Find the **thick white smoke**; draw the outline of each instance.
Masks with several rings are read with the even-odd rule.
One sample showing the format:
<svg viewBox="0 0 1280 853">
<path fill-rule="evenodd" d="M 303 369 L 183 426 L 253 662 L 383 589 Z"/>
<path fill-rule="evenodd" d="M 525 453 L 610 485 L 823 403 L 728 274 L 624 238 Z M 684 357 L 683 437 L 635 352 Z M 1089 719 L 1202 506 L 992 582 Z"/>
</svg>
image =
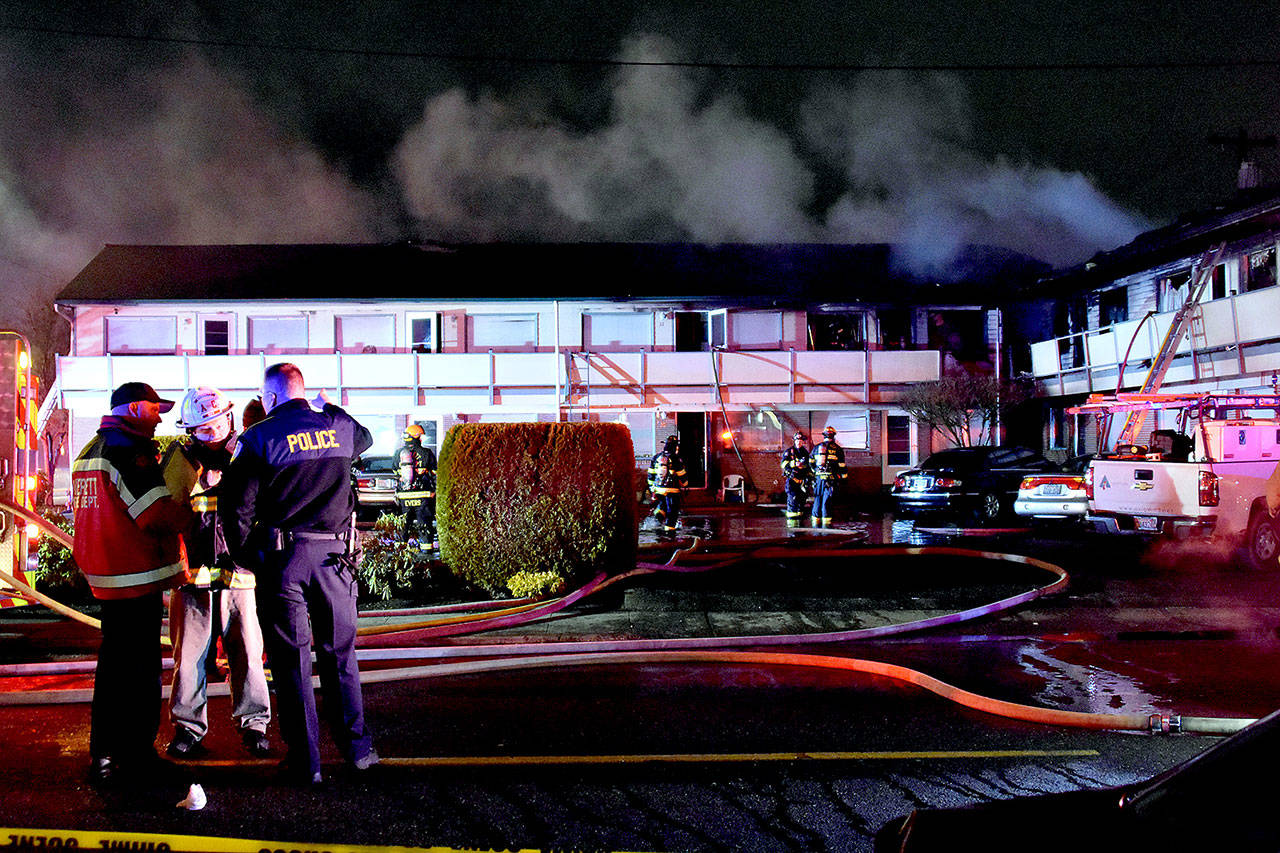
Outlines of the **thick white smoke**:
<svg viewBox="0 0 1280 853">
<path fill-rule="evenodd" d="M 0 127 L 0 272 L 8 295 L 0 323 L 22 326 L 38 310 L 51 316 L 51 297 L 107 243 L 213 243 L 355 241 L 375 239 L 373 202 L 302 140 L 295 139 L 254 105 L 239 81 L 195 56 L 132 80 L 94 79 L 36 70 L 23 79 L 5 62 L 7 89 L 0 97 L 8 121 Z M 70 106 L 68 115 L 51 115 L 33 100 L 57 92 Z"/>
<path fill-rule="evenodd" d="M 815 238 L 818 232 L 801 210 L 811 197 L 812 182 L 791 141 L 780 130 L 750 117 L 730 96 L 700 102 L 701 91 L 686 73 L 671 67 L 628 67 L 619 74 L 613 92 L 613 123 L 593 133 L 574 134 L 550 116 L 525 112 L 487 96 L 471 99 L 457 89 L 429 99 L 422 118 L 403 138 L 393 157 L 410 211 L 432 232 L 456 239 L 596 239 L 772 242 Z M 631 38 L 621 55 L 632 62 L 672 58 L 673 45 L 657 36 Z"/>
<path fill-rule="evenodd" d="M 753 117 L 731 95 L 709 92 L 687 69 L 659 66 L 627 66 L 613 79 L 611 123 L 591 133 L 573 133 L 552 116 L 526 112 L 488 96 L 473 98 L 456 89 L 427 100 L 422 119 L 405 134 L 393 158 L 409 209 L 428 232 L 458 239 L 532 239 L 689 240 L 707 242 L 871 242 L 895 244 L 901 265 L 919 273 L 943 276 L 968 244 L 1000 245 L 1062 267 L 1126 242 L 1149 225 L 1104 197 L 1083 175 L 983 158 L 973 152 L 965 90 L 953 79 L 867 73 L 851 88 L 808 93 L 800 111 L 803 121 L 794 135 Z M 843 194 L 824 211 L 812 212 L 816 176 L 806 157 L 818 157 L 845 179 Z M 620 55 L 623 60 L 679 60 L 672 41 L 645 34 L 628 40 Z"/>
</svg>

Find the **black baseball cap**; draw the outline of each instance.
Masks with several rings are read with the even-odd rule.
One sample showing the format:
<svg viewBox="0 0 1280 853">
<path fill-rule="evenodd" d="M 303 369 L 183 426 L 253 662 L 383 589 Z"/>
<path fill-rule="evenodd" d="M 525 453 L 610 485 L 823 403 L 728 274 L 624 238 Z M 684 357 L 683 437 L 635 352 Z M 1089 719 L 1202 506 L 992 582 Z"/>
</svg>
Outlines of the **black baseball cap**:
<svg viewBox="0 0 1280 853">
<path fill-rule="evenodd" d="M 114 390 L 110 399 L 110 408 L 114 409 L 119 406 L 135 402 L 145 401 L 160 404 L 160 412 L 168 412 L 175 405 L 174 401 L 160 398 L 155 390 L 149 384 L 141 382 L 126 382 Z"/>
</svg>

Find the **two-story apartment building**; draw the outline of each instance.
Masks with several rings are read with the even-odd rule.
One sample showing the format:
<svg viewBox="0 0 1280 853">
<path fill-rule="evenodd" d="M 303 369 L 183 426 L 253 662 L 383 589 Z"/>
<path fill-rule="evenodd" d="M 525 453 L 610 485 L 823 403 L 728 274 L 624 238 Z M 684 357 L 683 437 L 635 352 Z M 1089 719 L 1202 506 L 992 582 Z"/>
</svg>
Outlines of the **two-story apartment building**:
<svg viewBox="0 0 1280 853">
<path fill-rule="evenodd" d="M 755 499 L 781 492 L 777 457 L 797 430 L 814 437 L 833 424 L 848 451 L 856 490 L 875 491 L 929 450 L 929 440 L 894 403 L 905 387 L 937 379 L 948 366 L 990 371 L 1000 356 L 998 297 L 1026 268 L 1025 260 L 990 255 L 961 283 L 947 287 L 895 273 L 886 246 L 621 244 L 107 246 L 57 295 L 56 308 L 72 325 L 70 354 L 58 358 L 57 381 L 46 405 L 66 408 L 69 433 L 58 469 L 92 436 L 112 388 L 127 380 L 145 380 L 173 399 L 202 383 L 220 387 L 240 406 L 258 393 L 263 367 L 284 359 L 300 365 L 311 389 L 323 388 L 375 432 L 374 453 L 393 453 L 407 424 L 421 424 L 431 445 L 458 422 L 594 419 L 627 424 L 640 470 L 669 434 L 678 434 L 694 486 L 714 492 L 724 474 L 746 473 Z"/>
<path fill-rule="evenodd" d="M 1178 310 L 1187 302 L 1194 267 L 1213 262 L 1212 276 L 1192 314 L 1193 322 L 1159 390 L 1166 393 L 1212 391 L 1272 393 L 1280 370 L 1280 289 L 1277 285 L 1277 249 L 1280 244 L 1280 194 L 1273 189 L 1244 191 L 1231 202 L 1213 210 L 1184 217 L 1172 225 L 1142 234 L 1129 244 L 1098 255 L 1085 264 L 1037 283 L 1036 297 L 1020 316 L 1040 319 L 1039 327 L 1028 327 L 1030 369 L 1045 400 L 1045 447 L 1069 453 L 1093 452 L 1100 442 L 1093 416 L 1070 416 L 1063 411 L 1092 393 L 1112 393 L 1140 388 Z M 1167 415 L 1147 419 L 1146 430 L 1174 427 Z M 1106 447 L 1118 437 L 1101 437 Z"/>
</svg>

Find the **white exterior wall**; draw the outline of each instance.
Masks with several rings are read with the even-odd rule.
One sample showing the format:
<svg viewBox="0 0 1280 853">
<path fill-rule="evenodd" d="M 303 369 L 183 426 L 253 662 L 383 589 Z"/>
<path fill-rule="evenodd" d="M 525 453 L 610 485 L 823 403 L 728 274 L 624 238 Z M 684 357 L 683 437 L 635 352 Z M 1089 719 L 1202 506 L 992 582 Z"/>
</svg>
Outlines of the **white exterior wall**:
<svg viewBox="0 0 1280 853">
<path fill-rule="evenodd" d="M 263 301 L 230 303 L 184 302 L 74 306 L 71 355 L 59 358 L 57 392 L 71 416 L 67 447 L 72 457 L 91 437 L 115 387 L 131 379 L 150 383 L 163 395 L 178 400 L 187 388 L 203 384 L 223 388 L 239 410 L 259 392 L 264 367 L 289 360 L 300 367 L 311 391 L 323 388 L 345 408 L 396 435 L 409 421 L 436 421 L 441 439 L 449 425 L 461 421 L 576 418 L 669 417 L 675 412 L 759 411 L 868 413 L 892 402 L 905 384 L 935 380 L 941 375 L 938 351 L 807 351 L 807 313 L 793 310 L 729 311 L 727 351 L 675 352 L 677 312 L 699 311 L 686 304 L 668 306 L 586 301 L 383 302 Z M 176 351 L 169 354 L 107 354 L 106 319 L 112 317 L 171 317 L 176 323 Z M 512 351 L 467 351 L 467 318 L 482 315 L 531 315 L 536 315 L 537 345 Z M 585 314 L 645 314 L 652 323 L 652 336 L 640 344 L 583 352 Z M 336 318 L 357 315 L 394 315 L 395 351 L 337 353 Z M 248 352 L 251 317 L 307 317 L 307 352 Z M 436 352 L 410 352 L 409 316 L 437 313 Z M 229 355 L 202 355 L 202 322 L 212 317 L 231 321 Z M 761 340 L 761 329 L 778 328 L 777 340 Z M 171 416 L 160 427 L 161 434 L 176 431 Z M 637 457 L 657 449 L 637 446 Z"/>
</svg>

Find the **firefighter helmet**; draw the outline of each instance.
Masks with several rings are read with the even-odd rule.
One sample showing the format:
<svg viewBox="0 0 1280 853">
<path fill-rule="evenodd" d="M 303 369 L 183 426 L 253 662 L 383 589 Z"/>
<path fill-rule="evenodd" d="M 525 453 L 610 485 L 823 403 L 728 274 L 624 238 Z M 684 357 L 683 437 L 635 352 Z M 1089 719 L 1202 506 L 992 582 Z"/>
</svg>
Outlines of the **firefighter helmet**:
<svg viewBox="0 0 1280 853">
<path fill-rule="evenodd" d="M 832 426 L 826 426 L 823 431 L 824 436 L 830 437 L 834 437 L 837 433 L 836 429 Z"/>
<path fill-rule="evenodd" d="M 806 438 L 802 432 L 797 431 L 793 436 L 793 440 L 803 441 Z"/>
<path fill-rule="evenodd" d="M 669 435 L 665 440 L 664 447 L 669 447 L 678 446 L 679 440 L 677 435 Z"/>
<path fill-rule="evenodd" d="M 411 424 L 404 430 L 404 438 L 406 441 L 415 440 L 420 440 L 424 434 L 424 430 L 423 427 L 417 424 Z"/>
<path fill-rule="evenodd" d="M 188 391 L 180 405 L 180 414 L 177 427 L 187 429 L 194 428 L 211 422 L 229 413 L 233 407 L 230 401 L 219 389 L 206 386 L 199 386 Z"/>
</svg>

